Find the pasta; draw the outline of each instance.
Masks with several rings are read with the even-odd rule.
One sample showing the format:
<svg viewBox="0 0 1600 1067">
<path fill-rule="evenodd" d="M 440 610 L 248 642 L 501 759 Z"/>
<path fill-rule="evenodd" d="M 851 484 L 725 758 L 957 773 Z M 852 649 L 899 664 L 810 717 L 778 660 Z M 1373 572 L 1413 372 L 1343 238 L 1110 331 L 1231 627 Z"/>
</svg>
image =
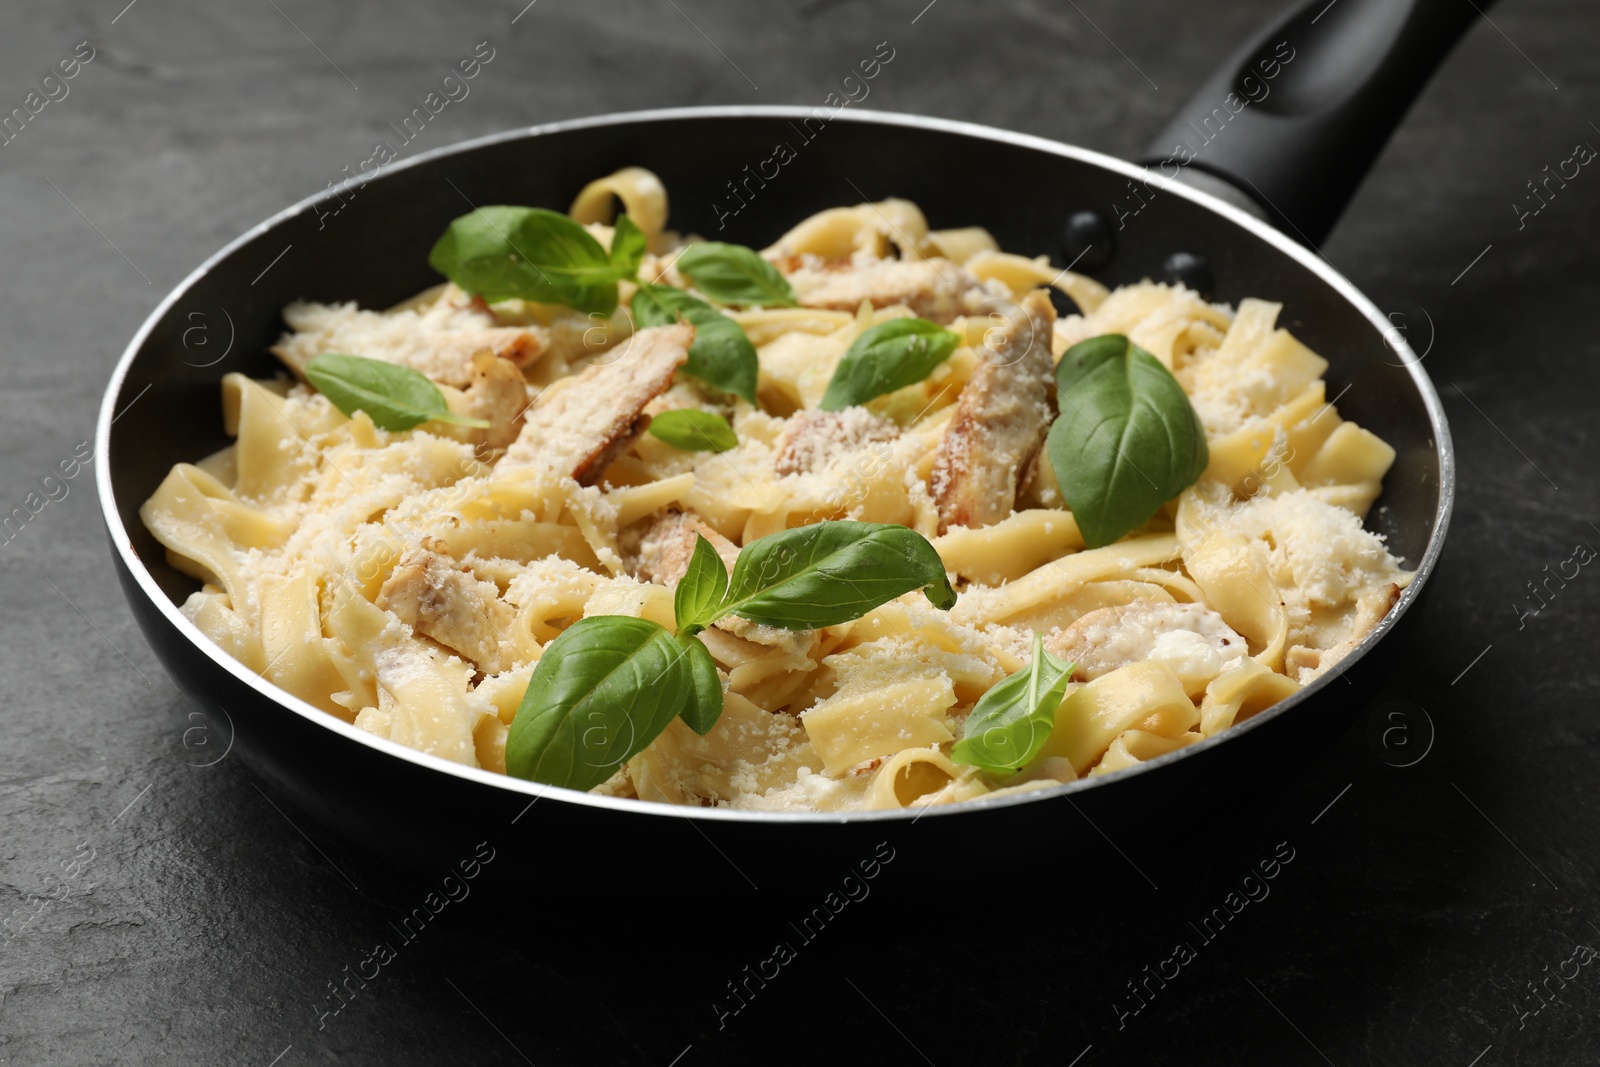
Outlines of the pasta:
<svg viewBox="0 0 1600 1067">
<path fill-rule="evenodd" d="M 221 394 L 227 449 L 173 469 L 140 511 L 174 566 L 202 583 L 182 611 L 211 641 L 285 691 L 370 733 L 464 765 L 504 772 L 508 732 L 542 654 L 580 618 L 619 614 L 673 626 L 674 589 L 700 537 L 731 567 L 742 547 L 765 535 L 836 519 L 907 526 L 929 539 L 961 594 L 948 613 L 910 592 L 843 624 L 793 631 L 729 616 L 701 633 L 725 691 L 722 718 L 702 737 L 678 721 L 616 767 L 597 792 L 647 801 L 764 810 L 835 810 L 944 804 L 1119 771 L 1223 732 L 1289 696 L 1335 665 L 1383 618 L 1411 577 L 1363 522 L 1396 453 L 1326 400 L 1325 361 L 1276 324 L 1280 306 L 1260 299 L 1213 305 L 1185 288 L 1146 282 L 1117 289 L 1001 249 L 984 229 L 932 230 L 915 204 L 896 200 L 828 210 L 802 221 L 761 254 L 791 285 L 798 306 L 724 308 L 758 353 L 754 402 L 705 386 L 686 361 L 704 326 L 637 327 L 628 313 L 636 282 L 624 279 L 615 312 L 593 313 L 516 298 L 489 302 L 447 282 L 386 311 L 299 302 L 284 310 L 288 330 L 274 349 L 290 375 L 265 382 L 227 374 Z M 1051 367 L 1071 345 L 1120 333 L 1156 358 L 1187 394 L 1210 451 L 1203 475 L 1141 526 L 1113 543 L 1090 548 L 1042 444 L 1056 409 Z M 1024 766 L 1001 774 L 952 758 L 974 705 L 1001 680 L 1031 665 L 1035 638 L 1074 669 L 1043 745 Z M 956 350 L 922 380 L 839 412 L 819 406 L 834 373 L 863 332 L 914 315 L 955 331 Z M 585 187 L 569 214 L 603 245 L 620 239 L 619 203 L 644 238 L 637 278 L 693 291 L 677 260 L 694 242 L 667 230 L 667 193 L 653 173 L 629 167 Z M 406 430 L 381 430 L 366 410 L 345 411 L 306 381 L 310 361 L 330 351 L 411 367 L 433 381 L 449 410 Z M 738 443 L 727 451 L 691 451 L 640 431 L 672 410 L 726 418 Z M 1068 295 L 1079 311 L 1058 317 L 1049 288 Z"/>
</svg>

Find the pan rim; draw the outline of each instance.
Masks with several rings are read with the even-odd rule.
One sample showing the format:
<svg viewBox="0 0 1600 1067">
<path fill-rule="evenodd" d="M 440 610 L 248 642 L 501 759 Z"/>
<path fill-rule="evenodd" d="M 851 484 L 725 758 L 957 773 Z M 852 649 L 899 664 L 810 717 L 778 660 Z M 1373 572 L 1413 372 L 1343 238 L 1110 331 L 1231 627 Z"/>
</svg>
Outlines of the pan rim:
<svg viewBox="0 0 1600 1067">
<path fill-rule="evenodd" d="M 1439 462 L 1439 499 L 1429 540 L 1411 581 L 1387 616 L 1333 669 L 1278 704 L 1213 737 L 1118 772 L 1039 789 L 929 808 L 841 812 L 797 812 L 688 807 L 604 796 L 527 781 L 442 759 L 361 730 L 276 687 L 213 643 L 170 602 L 134 549 L 117 507 L 109 459 L 111 428 L 129 371 L 160 319 L 215 267 L 261 234 L 360 183 L 355 178 L 294 203 L 255 225 L 204 260 L 165 295 L 133 335 L 111 373 L 97 418 L 95 466 L 99 504 L 114 550 L 144 596 L 195 649 L 264 698 L 351 741 L 429 769 L 535 801 L 545 798 L 626 814 L 777 825 L 916 821 L 925 815 L 949 817 L 984 813 L 1110 787 L 1203 753 L 1276 719 L 1323 691 L 1382 640 L 1412 606 L 1434 570 L 1443 549 L 1454 502 L 1456 475 L 1453 444 L 1441 399 L 1420 361 L 1403 337 L 1392 337 L 1392 324 L 1362 292 L 1318 254 L 1281 231 L 1218 198 L 1166 178 L 1157 171 L 1075 145 L 976 123 L 867 109 L 834 112 L 827 120 L 923 129 L 1001 143 L 1076 160 L 1143 182 L 1209 210 L 1289 255 L 1363 315 L 1396 352 L 1424 403 Z M 432 149 L 387 166 L 372 179 L 492 145 L 594 127 L 691 119 L 806 118 L 818 109 L 789 105 L 738 105 L 670 108 L 608 113 L 507 130 Z"/>
</svg>

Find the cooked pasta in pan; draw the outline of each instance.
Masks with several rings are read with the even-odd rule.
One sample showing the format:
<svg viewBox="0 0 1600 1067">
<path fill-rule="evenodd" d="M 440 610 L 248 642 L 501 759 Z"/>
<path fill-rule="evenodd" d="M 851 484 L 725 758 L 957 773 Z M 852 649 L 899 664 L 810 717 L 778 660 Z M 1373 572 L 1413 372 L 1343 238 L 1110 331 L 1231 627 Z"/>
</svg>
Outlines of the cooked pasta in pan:
<svg viewBox="0 0 1600 1067">
<path fill-rule="evenodd" d="M 1109 291 L 1089 278 L 1001 250 L 984 229 L 931 230 L 916 205 L 898 199 L 820 212 L 758 252 L 669 232 L 666 191 L 651 172 L 630 167 L 584 188 L 568 213 L 491 206 L 455 221 L 429 259 L 449 281 L 387 310 L 301 302 L 285 307 L 278 379 L 223 378 L 221 404 L 229 448 L 172 470 L 140 513 L 174 565 L 203 583 L 182 610 L 213 642 L 287 693 L 373 734 L 461 764 L 644 801 L 768 810 L 880 809 L 940 804 L 1115 772 L 1226 731 L 1330 671 L 1386 614 L 1411 576 L 1363 524 L 1395 453 L 1328 401 L 1324 360 L 1277 325 L 1279 305 L 1253 298 L 1225 307 L 1178 286 L 1142 283 Z"/>
</svg>

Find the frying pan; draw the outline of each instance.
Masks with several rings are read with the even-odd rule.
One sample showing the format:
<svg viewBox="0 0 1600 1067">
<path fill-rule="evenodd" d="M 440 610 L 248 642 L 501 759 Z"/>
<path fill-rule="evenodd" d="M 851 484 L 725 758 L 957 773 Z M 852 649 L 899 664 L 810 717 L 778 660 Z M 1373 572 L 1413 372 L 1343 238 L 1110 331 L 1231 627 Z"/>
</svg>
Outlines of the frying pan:
<svg viewBox="0 0 1600 1067">
<path fill-rule="evenodd" d="M 502 133 L 393 163 L 368 180 L 307 199 L 259 225 L 207 260 L 162 301 L 127 347 L 107 388 L 96 435 L 99 494 L 120 582 L 148 641 L 224 746 L 303 812 L 393 864 L 436 876 L 488 841 L 502 875 L 511 866 L 553 892 L 668 872 L 702 892 L 801 887 L 818 870 L 830 877 L 881 845 L 934 860 L 994 854 L 999 841 L 1092 841 L 1094 833 L 1170 825 L 1222 789 L 1258 788 L 1311 742 L 1328 739 L 1381 679 L 1393 632 L 1413 609 L 1440 555 L 1451 507 L 1455 467 L 1444 412 L 1421 363 L 1379 310 L 1314 251 L 1417 92 L 1475 14 L 1462 0 L 1313 0 L 1245 44 L 1151 145 L 1145 168 L 1066 144 L 964 123 L 843 108 L 707 107 L 608 115 Z M 1006 250 L 1071 262 L 1108 285 L 1177 276 L 1227 302 L 1254 295 L 1284 303 L 1281 323 L 1329 360 L 1328 383 L 1344 414 L 1390 441 L 1398 454 L 1370 523 L 1417 574 L 1389 616 L 1339 667 L 1280 704 L 1219 736 L 1128 770 L 1041 792 L 915 812 L 761 813 L 644 804 L 547 787 L 447 762 L 369 735 L 275 688 L 210 643 L 177 609 L 197 584 L 171 567 L 136 512 L 171 467 L 225 446 L 217 386 L 226 371 L 271 377 L 282 307 L 296 298 L 384 307 L 437 282 L 426 253 L 447 224 L 475 204 L 516 203 L 563 209 L 586 181 L 631 164 L 655 170 L 670 191 L 673 228 L 761 248 L 809 212 L 894 195 L 919 203 L 934 227 L 983 225 Z M 729 215 L 728 185 L 753 171 L 785 143 L 795 158 L 748 188 L 740 211 Z M 1180 142 L 1195 150 L 1180 166 L 1173 159 Z"/>
</svg>

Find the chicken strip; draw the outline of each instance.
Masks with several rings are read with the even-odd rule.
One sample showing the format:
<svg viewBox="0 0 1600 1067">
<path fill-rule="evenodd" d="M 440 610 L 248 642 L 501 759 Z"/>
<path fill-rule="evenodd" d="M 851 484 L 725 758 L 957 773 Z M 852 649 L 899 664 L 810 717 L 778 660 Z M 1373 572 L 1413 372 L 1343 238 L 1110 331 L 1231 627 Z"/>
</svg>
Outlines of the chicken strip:
<svg viewBox="0 0 1600 1067">
<path fill-rule="evenodd" d="M 959 264 L 943 259 L 912 260 L 886 259 L 873 261 L 828 263 L 806 256 L 787 277 L 801 306 L 855 312 L 865 299 L 877 308 L 904 304 L 920 317 L 945 324 L 962 315 L 973 313 L 997 295 Z"/>
<path fill-rule="evenodd" d="M 571 477 L 585 485 L 596 483 L 610 464 L 647 428 L 650 417 L 643 412 L 647 404 L 670 386 L 675 372 L 688 359 L 688 350 L 694 339 L 694 328 L 684 323 L 641 330 L 604 360 L 547 391 L 527 414 L 520 434 L 496 469 L 503 472 L 522 467 L 538 467 Z"/>
<path fill-rule="evenodd" d="M 995 343 L 986 342 L 981 362 L 958 399 L 956 411 L 942 439 L 932 472 L 931 487 L 943 528 L 984 526 L 1006 518 L 1013 510 L 1015 498 L 1043 444 L 1056 408 L 1051 341 L 1055 312 L 1047 294 L 1038 289 L 1023 298 L 1011 322 L 999 328 Z"/>
<path fill-rule="evenodd" d="M 838 460 L 871 444 L 893 441 L 901 433 L 895 424 L 879 417 L 861 407 L 851 407 L 839 412 L 800 410 L 789 418 L 778 441 L 773 463 L 775 473 L 781 475 L 820 472 Z"/>
<path fill-rule="evenodd" d="M 529 391 L 521 370 L 509 360 L 497 356 L 485 348 L 474 355 L 471 362 L 471 381 L 463 394 L 466 405 L 464 414 L 489 421 L 490 425 L 483 433 L 483 443 L 492 448 L 504 448 L 516 440 L 522 427 L 529 400 Z"/>
<path fill-rule="evenodd" d="M 671 588 L 675 587 L 687 568 L 696 544 L 696 535 L 703 536 L 710 542 L 730 573 L 737 559 L 739 548 L 703 521 L 692 511 L 661 513 L 644 532 L 635 551 L 626 557 L 628 569 L 635 577 Z"/>
<path fill-rule="evenodd" d="M 444 544 L 436 538 L 424 537 L 419 545 L 408 548 L 381 589 L 376 604 L 390 611 L 417 631 L 475 663 L 485 674 L 494 674 L 512 665 L 502 653 L 504 641 L 508 641 L 515 615 L 514 609 L 499 598 L 498 588 L 491 582 L 480 580 L 446 553 Z"/>
</svg>

